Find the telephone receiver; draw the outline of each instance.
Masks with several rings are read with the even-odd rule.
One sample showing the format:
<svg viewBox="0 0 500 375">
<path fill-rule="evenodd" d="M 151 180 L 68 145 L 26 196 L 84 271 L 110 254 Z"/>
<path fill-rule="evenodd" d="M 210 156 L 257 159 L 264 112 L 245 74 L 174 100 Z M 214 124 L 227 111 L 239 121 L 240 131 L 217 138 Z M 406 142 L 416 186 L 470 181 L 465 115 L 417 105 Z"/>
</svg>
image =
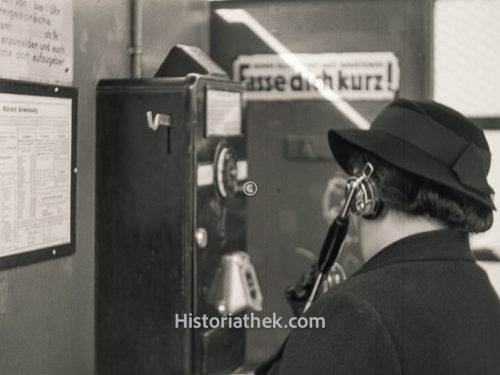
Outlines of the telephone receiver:
<svg viewBox="0 0 500 375">
<path fill-rule="evenodd" d="M 372 164 L 367 162 L 364 166 L 360 174 L 355 175 L 347 180 L 346 185 L 345 201 L 338 215 L 330 226 L 322 246 L 317 265 L 318 273 L 306 303 L 302 312 L 308 311 L 307 310 L 318 296 L 318 291 L 325 277 L 331 269 L 341 250 L 348 231 L 350 214 L 353 213 L 368 219 L 372 219 L 378 216 L 382 206 L 375 186 L 370 178 L 374 172 L 374 168 Z"/>
</svg>

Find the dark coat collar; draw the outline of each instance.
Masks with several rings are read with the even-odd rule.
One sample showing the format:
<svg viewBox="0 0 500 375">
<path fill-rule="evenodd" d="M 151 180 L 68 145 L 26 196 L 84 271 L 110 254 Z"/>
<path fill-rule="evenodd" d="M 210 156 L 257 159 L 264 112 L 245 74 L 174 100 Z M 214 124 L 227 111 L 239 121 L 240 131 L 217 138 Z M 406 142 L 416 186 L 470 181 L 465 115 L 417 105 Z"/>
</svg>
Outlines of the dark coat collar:
<svg viewBox="0 0 500 375">
<path fill-rule="evenodd" d="M 379 252 L 372 258 L 359 270 L 354 274 L 361 274 L 387 265 L 404 262 L 438 260 L 445 261 L 475 261 L 471 252 L 468 238 L 468 234 L 463 233 L 456 230 L 445 229 L 420 233 L 403 238 L 387 246 Z"/>
</svg>

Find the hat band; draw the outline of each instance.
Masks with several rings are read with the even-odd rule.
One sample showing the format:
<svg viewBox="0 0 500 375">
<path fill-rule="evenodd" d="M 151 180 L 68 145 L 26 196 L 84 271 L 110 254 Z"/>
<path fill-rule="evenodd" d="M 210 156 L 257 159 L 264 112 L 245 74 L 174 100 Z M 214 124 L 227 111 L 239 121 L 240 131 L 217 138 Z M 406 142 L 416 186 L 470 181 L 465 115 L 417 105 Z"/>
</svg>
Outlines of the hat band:
<svg viewBox="0 0 500 375">
<path fill-rule="evenodd" d="M 382 131 L 397 137 L 430 155 L 453 170 L 462 184 L 466 187 L 488 195 L 493 191 L 489 186 L 486 179 L 490 164 L 490 153 L 474 144 L 469 142 L 452 131 L 443 126 L 429 117 L 409 109 L 398 107 L 389 107 L 376 118 L 372 125 L 371 130 Z"/>
</svg>

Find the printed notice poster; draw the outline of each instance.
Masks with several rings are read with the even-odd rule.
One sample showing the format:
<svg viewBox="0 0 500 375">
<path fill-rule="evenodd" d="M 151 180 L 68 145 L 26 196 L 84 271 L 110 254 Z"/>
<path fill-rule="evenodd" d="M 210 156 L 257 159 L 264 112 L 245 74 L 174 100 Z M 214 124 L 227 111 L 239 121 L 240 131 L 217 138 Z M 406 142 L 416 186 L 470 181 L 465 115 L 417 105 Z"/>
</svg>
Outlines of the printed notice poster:
<svg viewBox="0 0 500 375">
<path fill-rule="evenodd" d="M 0 256 L 12 255 L 38 249 L 61 245 L 70 243 L 71 179 L 71 126 L 72 104 L 70 99 L 0 93 Z"/>
<path fill-rule="evenodd" d="M 0 0 L 0 74 L 2 78 L 69 85 L 73 82 L 73 11 L 72 0 Z"/>
<path fill-rule="evenodd" d="M 328 90 L 335 93 L 339 97 L 346 100 L 392 100 L 399 89 L 400 79 L 400 70 L 398 60 L 395 54 L 391 52 L 364 52 L 358 53 L 289 54 L 267 54 L 238 56 L 233 65 L 233 77 L 244 84 L 246 90 L 245 98 L 251 100 L 271 101 L 280 100 L 314 100 L 321 99 Z"/>
</svg>

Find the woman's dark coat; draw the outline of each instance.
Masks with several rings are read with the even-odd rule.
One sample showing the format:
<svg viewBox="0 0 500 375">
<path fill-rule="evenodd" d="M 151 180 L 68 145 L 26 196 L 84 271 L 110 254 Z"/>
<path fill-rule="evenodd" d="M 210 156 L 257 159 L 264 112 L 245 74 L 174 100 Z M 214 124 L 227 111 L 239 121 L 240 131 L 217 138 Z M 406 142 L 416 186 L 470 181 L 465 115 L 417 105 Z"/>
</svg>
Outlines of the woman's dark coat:
<svg viewBox="0 0 500 375">
<path fill-rule="evenodd" d="M 357 273 L 319 298 L 307 312 L 306 316 L 325 317 L 325 329 L 297 329 L 293 331 L 283 349 L 269 371 L 273 375 L 418 375 L 500 375 L 500 303 L 485 273 L 476 263 L 471 253 L 467 236 L 454 230 L 440 230 L 410 236 L 391 244 L 366 263 Z"/>
</svg>

